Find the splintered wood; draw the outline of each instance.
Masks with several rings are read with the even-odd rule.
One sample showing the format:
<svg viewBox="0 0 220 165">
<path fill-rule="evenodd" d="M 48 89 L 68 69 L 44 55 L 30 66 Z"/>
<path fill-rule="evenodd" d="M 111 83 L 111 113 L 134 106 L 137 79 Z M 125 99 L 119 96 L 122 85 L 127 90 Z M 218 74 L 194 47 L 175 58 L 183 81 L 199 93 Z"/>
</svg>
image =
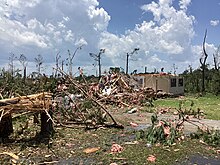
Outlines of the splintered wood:
<svg viewBox="0 0 220 165">
<path fill-rule="evenodd" d="M 26 111 L 32 111 L 36 112 L 40 111 L 49 110 L 49 109 L 52 104 L 52 98 L 51 93 L 48 93 L 44 92 L 46 93 L 41 93 L 24 96 L 17 97 L 13 98 L 5 99 L 0 100 L 0 119 L 4 116 L 16 112 L 25 110 Z"/>
</svg>

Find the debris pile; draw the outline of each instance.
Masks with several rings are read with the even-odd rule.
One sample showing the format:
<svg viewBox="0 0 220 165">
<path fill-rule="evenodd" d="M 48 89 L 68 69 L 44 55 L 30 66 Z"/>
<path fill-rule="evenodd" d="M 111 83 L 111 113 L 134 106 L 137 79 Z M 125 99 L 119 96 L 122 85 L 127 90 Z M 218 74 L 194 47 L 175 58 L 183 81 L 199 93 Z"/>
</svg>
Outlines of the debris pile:
<svg viewBox="0 0 220 165">
<path fill-rule="evenodd" d="M 155 97 L 155 92 L 151 88 L 139 89 L 137 87 L 138 83 L 132 78 L 125 75 L 113 73 L 100 78 L 99 82 L 95 83 L 89 83 L 82 77 L 83 81 L 78 82 L 74 79 L 66 75 L 67 79 L 60 84 L 59 83 L 55 100 L 56 104 L 54 104 L 56 110 L 56 120 L 62 125 L 74 123 L 84 124 L 89 127 L 94 127 L 100 125 L 106 124 L 110 116 L 113 121 L 113 125 L 118 125 L 107 109 L 108 105 L 114 105 L 118 107 L 128 107 L 140 105 L 146 105 L 153 106 L 152 102 Z"/>
<path fill-rule="evenodd" d="M 108 80 L 108 79 L 102 84 L 100 90 L 99 89 L 95 95 L 99 100 L 100 101 L 106 104 L 116 104 L 117 106 L 124 107 L 124 106 L 129 107 L 133 105 L 146 105 L 152 104 L 152 99 L 154 99 L 156 95 L 155 94 L 154 90 L 151 88 L 138 88 L 138 82 L 131 77 L 125 75 L 119 74 L 114 74 L 114 76 L 109 76 L 113 78 Z"/>
</svg>

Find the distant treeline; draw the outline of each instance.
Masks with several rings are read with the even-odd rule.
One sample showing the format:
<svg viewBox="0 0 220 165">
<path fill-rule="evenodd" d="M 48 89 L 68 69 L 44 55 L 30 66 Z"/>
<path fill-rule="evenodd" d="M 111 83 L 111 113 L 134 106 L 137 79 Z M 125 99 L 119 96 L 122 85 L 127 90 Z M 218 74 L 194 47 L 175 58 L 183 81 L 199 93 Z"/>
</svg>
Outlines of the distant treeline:
<svg viewBox="0 0 220 165">
<path fill-rule="evenodd" d="M 203 69 L 199 68 L 195 70 L 194 71 L 191 67 L 190 69 L 186 70 L 182 73 L 183 78 L 184 76 L 185 84 L 185 92 L 188 93 L 202 93 L 202 81 L 203 77 L 202 74 L 202 70 Z M 205 88 L 204 92 L 207 93 L 211 93 L 217 95 L 219 95 L 220 93 L 220 71 L 219 69 L 211 68 L 210 70 L 206 64 L 205 71 L 205 75 L 204 79 L 205 83 Z"/>
</svg>

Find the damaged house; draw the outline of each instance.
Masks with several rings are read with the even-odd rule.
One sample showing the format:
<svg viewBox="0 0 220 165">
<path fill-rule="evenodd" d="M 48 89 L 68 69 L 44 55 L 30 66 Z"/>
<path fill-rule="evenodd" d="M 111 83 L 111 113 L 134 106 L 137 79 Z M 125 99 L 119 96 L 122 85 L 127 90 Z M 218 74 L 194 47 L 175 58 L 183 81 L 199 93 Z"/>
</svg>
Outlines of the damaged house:
<svg viewBox="0 0 220 165">
<path fill-rule="evenodd" d="M 161 73 L 162 74 L 149 74 L 145 73 L 143 74 L 137 74 L 133 76 L 138 80 L 140 87 L 145 88 L 151 88 L 155 90 L 156 91 L 161 91 L 175 95 L 183 95 L 184 93 L 184 78 L 177 75 Z"/>
</svg>

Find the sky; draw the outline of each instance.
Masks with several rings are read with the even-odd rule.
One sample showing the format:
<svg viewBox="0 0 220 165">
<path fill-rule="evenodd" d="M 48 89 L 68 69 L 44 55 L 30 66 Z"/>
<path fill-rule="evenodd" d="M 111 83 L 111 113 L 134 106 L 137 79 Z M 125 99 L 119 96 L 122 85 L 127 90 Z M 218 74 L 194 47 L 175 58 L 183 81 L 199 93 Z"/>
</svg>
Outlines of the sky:
<svg viewBox="0 0 220 165">
<path fill-rule="evenodd" d="M 199 60 L 202 56 L 202 47 L 205 31 L 207 28 L 206 48 L 208 55 L 208 62 L 211 68 L 213 65 L 213 55 L 220 44 L 220 0 L 112 0 L 0 0 L 0 68 L 8 69 L 9 57 L 13 54 L 18 57 L 22 54 L 26 56 L 28 61 L 27 71 L 30 73 L 37 70 L 35 61 L 34 59 L 40 54 L 43 58 L 43 71 L 48 75 L 54 72 L 56 53 L 61 56 L 60 60 L 67 64 L 68 49 L 72 55 L 77 50 L 73 59 L 73 73 L 77 73 L 77 67 L 83 68 L 84 74 L 89 75 L 96 74 L 97 70 L 97 62 L 88 53 L 98 54 L 100 49 L 105 49 L 105 51 L 101 56 L 102 72 L 106 71 L 111 67 L 118 67 L 125 68 L 126 62 L 126 54 L 129 53 L 129 72 L 136 70 L 139 72 L 144 72 L 146 67 L 148 72 L 152 72 L 164 68 L 164 72 L 174 72 L 174 67 L 177 73 L 181 73 L 190 66 L 194 69 L 199 68 Z M 16 68 L 22 68 L 21 63 L 17 60 L 14 61 Z M 135 48 L 140 48 L 136 53 L 130 54 Z M 77 49 L 80 45 L 83 49 Z M 65 69 L 67 72 L 67 65 Z"/>
</svg>

